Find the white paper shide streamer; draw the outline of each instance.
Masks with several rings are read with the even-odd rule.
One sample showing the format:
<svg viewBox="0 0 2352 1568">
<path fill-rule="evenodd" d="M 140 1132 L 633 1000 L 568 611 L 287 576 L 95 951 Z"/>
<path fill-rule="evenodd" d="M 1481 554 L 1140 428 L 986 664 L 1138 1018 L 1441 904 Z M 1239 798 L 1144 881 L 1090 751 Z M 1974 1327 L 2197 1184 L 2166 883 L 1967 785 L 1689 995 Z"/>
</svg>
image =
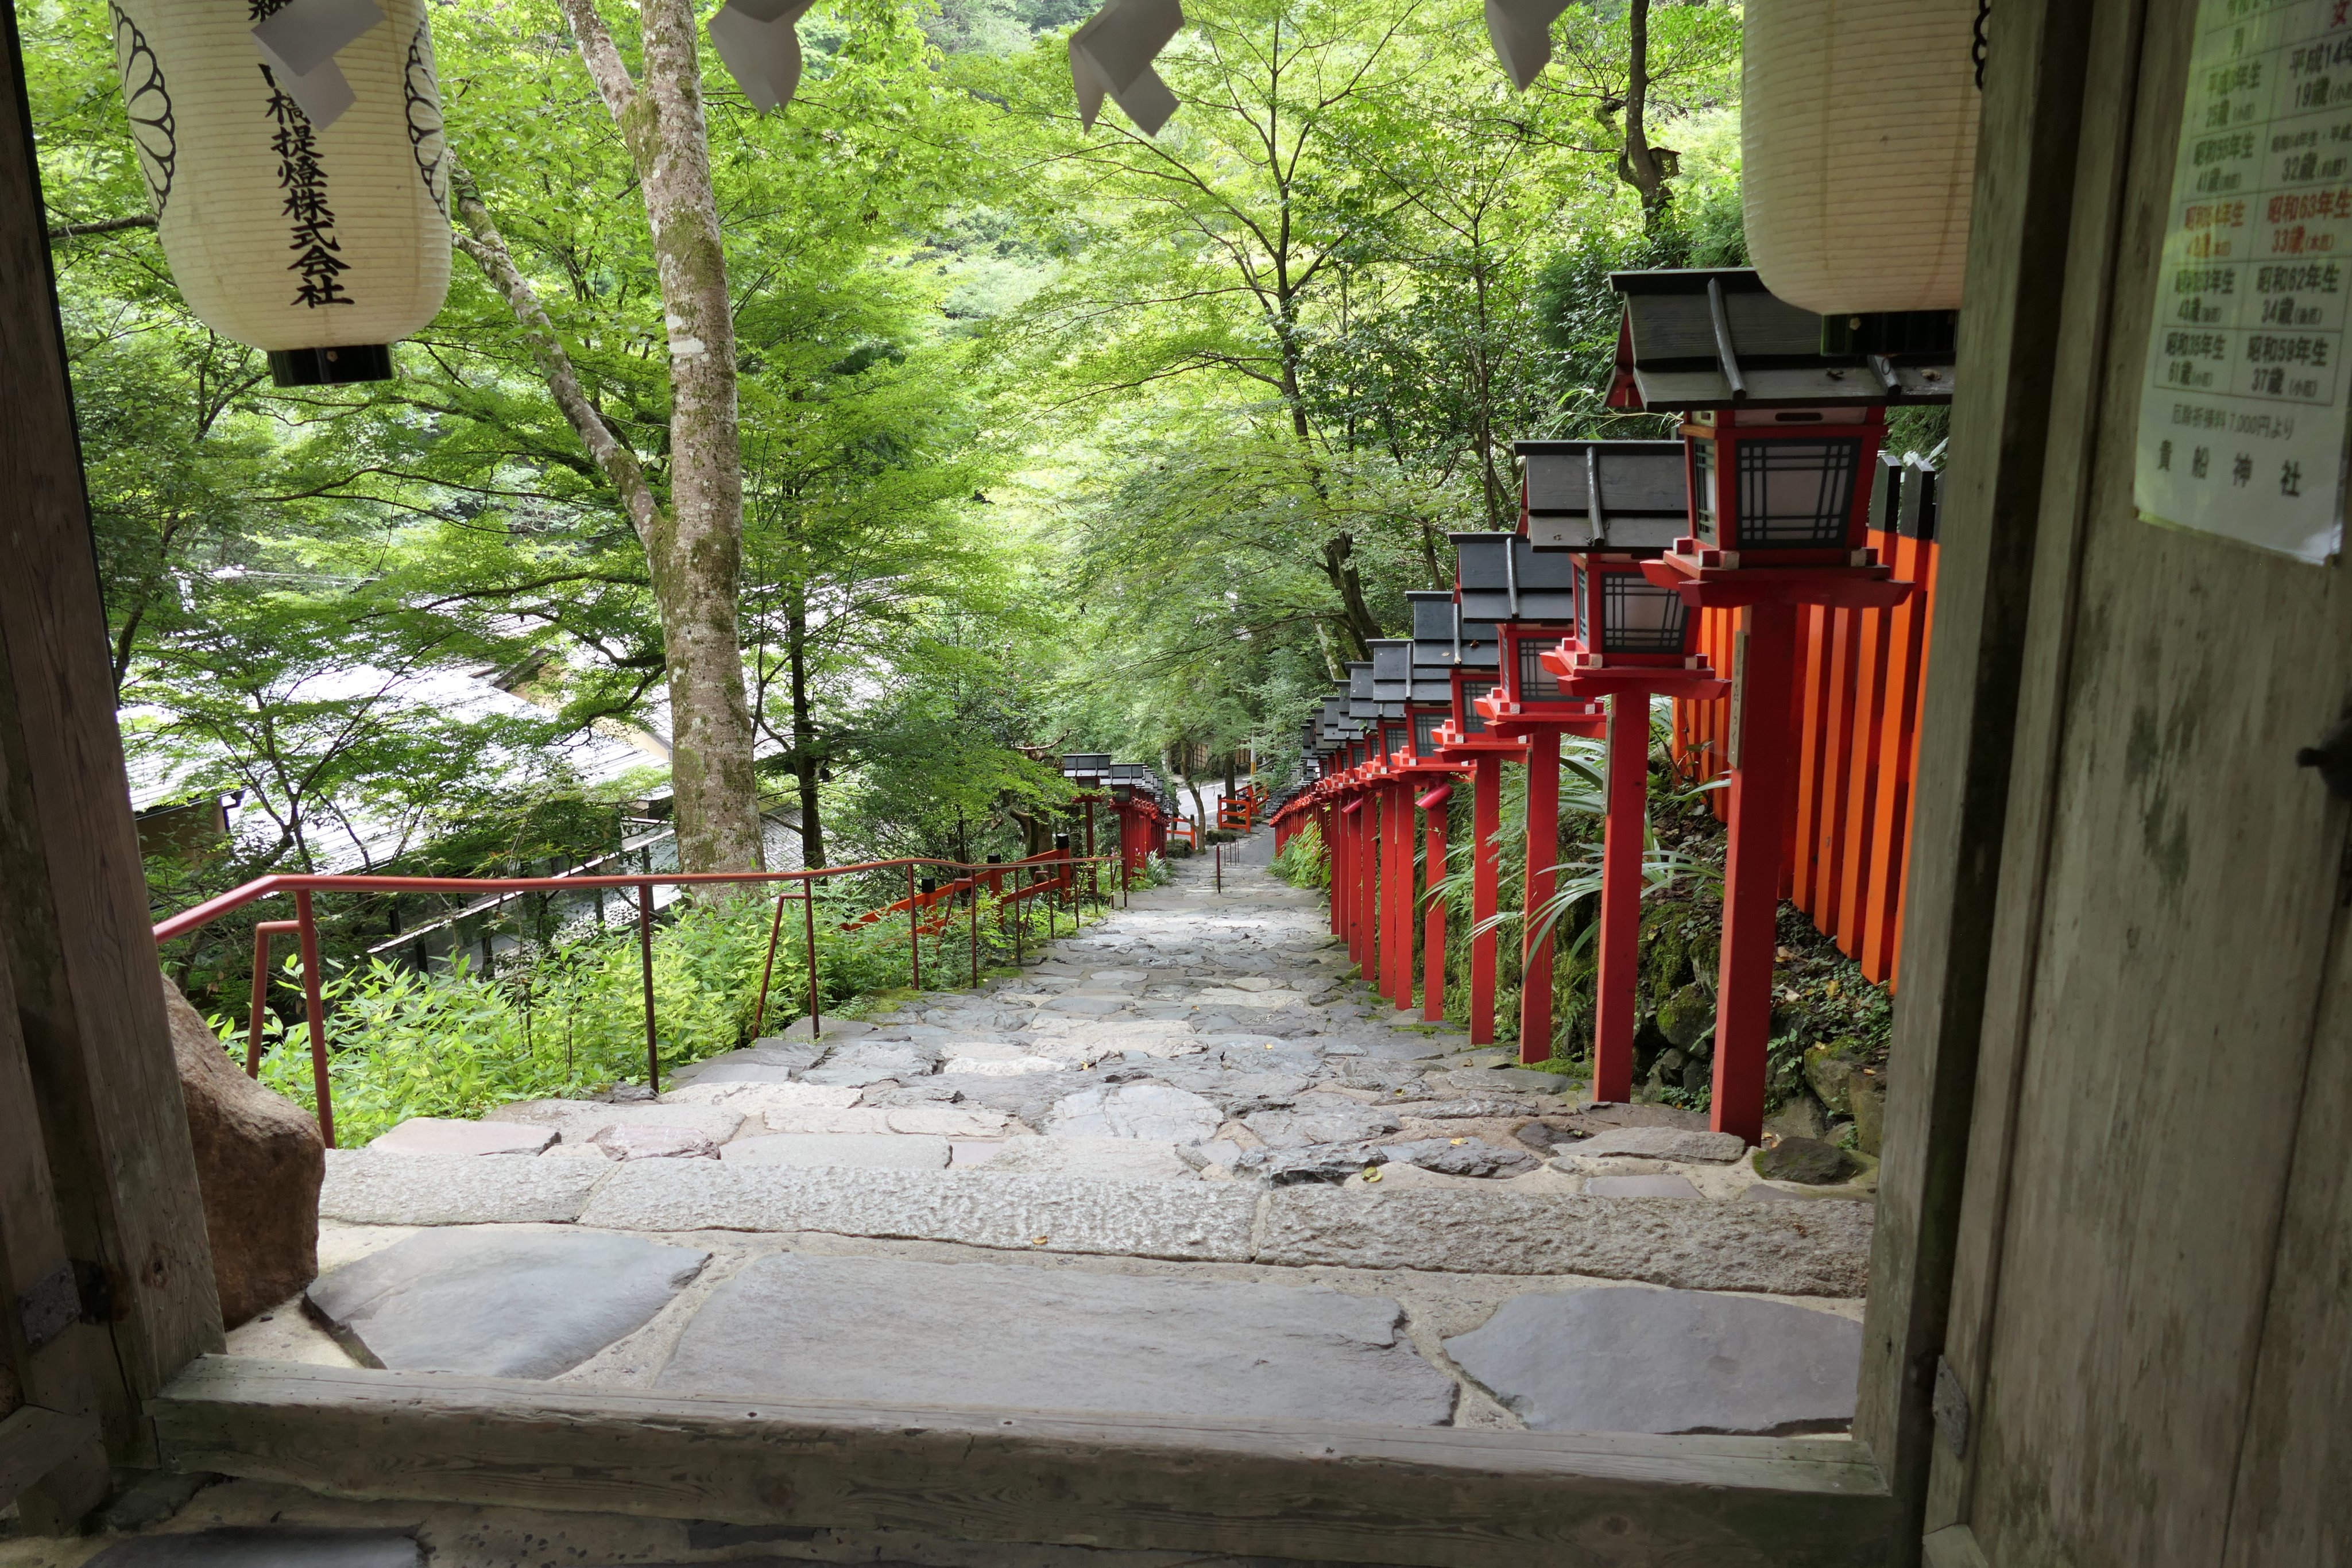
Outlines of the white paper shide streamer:
<svg viewBox="0 0 2352 1568">
<path fill-rule="evenodd" d="M 1977 0 L 1748 0 L 1744 16 L 1742 135 L 1745 234 L 1754 264 L 1771 293 L 1820 314 L 1957 308 L 1961 305 L 1980 98 L 1973 78 Z"/>
<path fill-rule="evenodd" d="M 1073 78 L 1083 126 L 1091 130 L 1106 96 L 1112 99 L 1145 135 L 1155 136 L 1175 111 L 1179 101 L 1152 67 L 1158 54 L 1185 24 L 1179 0 L 1111 0 L 1070 36 L 1069 49 Z"/>
<path fill-rule="evenodd" d="M 792 101 L 803 69 L 803 57 L 795 26 L 814 0 L 729 0 L 707 23 L 707 30 L 724 65 L 757 111 L 767 113 Z"/>
<path fill-rule="evenodd" d="M 268 351 L 278 385 L 380 380 L 391 375 L 388 344 L 425 326 L 439 310 L 448 282 L 447 162 L 425 0 L 113 0 L 109 8 L 118 67 L 136 147 L 175 283 L 194 313 L 221 335 Z"/>
<path fill-rule="evenodd" d="M 1485 0 L 1485 15 L 1492 47 L 1517 89 L 1526 90 L 1551 59 L 1550 27 L 1566 7 L 1566 0 Z"/>
</svg>

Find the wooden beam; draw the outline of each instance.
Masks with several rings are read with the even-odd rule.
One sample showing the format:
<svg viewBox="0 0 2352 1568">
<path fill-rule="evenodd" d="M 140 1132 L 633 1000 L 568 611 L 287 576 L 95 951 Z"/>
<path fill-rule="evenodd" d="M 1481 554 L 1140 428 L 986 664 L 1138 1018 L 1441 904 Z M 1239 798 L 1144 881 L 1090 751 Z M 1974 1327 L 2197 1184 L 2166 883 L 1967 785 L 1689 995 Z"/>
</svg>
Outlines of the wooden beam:
<svg viewBox="0 0 2352 1568">
<path fill-rule="evenodd" d="M 97 1396 L 110 1446 L 118 1462 L 135 1462 L 152 1450 L 139 1405 L 193 1356 L 220 1345 L 221 1334 L 194 1157 L 165 1021 L 139 848 L 129 803 L 100 599 L 14 10 L 0 24 L 0 933 L 66 1250 L 102 1270 L 110 1289 L 112 1344 Z"/>
<path fill-rule="evenodd" d="M 110 1471 L 97 1418 L 99 1394 L 110 1378 L 111 1346 L 102 1327 L 83 1322 L 42 1327 L 43 1342 L 30 1344 L 21 1303 L 53 1291 L 74 1272 L 61 1230 L 5 950 L 0 952 L 0 1386 L 12 1387 L 25 1403 L 24 1423 L 0 1427 L 0 1507 L 14 1500 L 27 1526 L 37 1533 L 69 1531 L 106 1499 Z M 23 1454 L 11 1449 L 12 1441 L 33 1445 Z"/>
<path fill-rule="evenodd" d="M 0 1508 L 8 1505 L 99 1437 L 98 1423 L 93 1416 L 70 1415 L 27 1404 L 0 1421 Z"/>
<path fill-rule="evenodd" d="M 1881 1459 L 1902 1514 L 1895 1568 L 1919 1562 L 1935 1437 L 1929 1411 L 1935 1367 L 1945 1348 L 1994 949 L 2002 895 L 2025 648 L 2047 472 L 2073 460 L 2070 444 L 2053 436 L 2053 387 L 2069 374 L 2067 329 L 2095 330 L 2104 312 L 2061 286 L 2074 233 L 2084 79 L 2095 34 L 2090 5 L 1996 6 L 1980 113 L 2004 133 L 1979 137 L 1969 267 L 1969 308 L 1961 314 L 1958 384 L 1920 735 L 1880 1190 L 1855 1434 Z M 2077 361 L 2096 361 L 2077 338 Z M 2029 789 L 2042 781 L 2028 758 Z"/>
<path fill-rule="evenodd" d="M 1219 1420 L 614 1392 L 517 1380 L 414 1375 L 207 1356 L 186 1370 L 150 1406 L 171 1466 L 293 1484 L 336 1497 L 440 1500 L 814 1527 L 918 1529 L 960 1538 L 1465 1568 L 1645 1568 L 1701 1562 L 1713 1568 L 1881 1568 L 1888 1550 L 1889 1501 L 1864 1451 L 1846 1441 L 1551 1434 L 1258 1420 Z"/>
</svg>

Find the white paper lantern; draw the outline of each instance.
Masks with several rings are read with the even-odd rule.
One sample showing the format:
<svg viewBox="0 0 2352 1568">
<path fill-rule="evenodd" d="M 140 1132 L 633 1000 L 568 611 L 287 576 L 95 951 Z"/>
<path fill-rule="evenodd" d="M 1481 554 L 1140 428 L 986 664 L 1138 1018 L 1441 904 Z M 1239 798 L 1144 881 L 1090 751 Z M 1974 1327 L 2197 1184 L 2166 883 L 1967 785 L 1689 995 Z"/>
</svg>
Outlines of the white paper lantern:
<svg viewBox="0 0 2352 1568">
<path fill-rule="evenodd" d="M 439 310 L 449 277 L 448 169 L 425 0 L 113 0 L 108 8 L 131 125 L 176 285 L 194 314 L 222 335 L 267 350 L 280 386 L 384 379 L 391 374 L 388 344 L 425 326 Z"/>
<path fill-rule="evenodd" d="M 1819 314 L 1956 308 L 1961 304 L 1979 105 L 1973 59 L 1978 0 L 1748 0 L 1744 17 L 1743 177 L 1746 240 L 1753 262 L 1771 294 Z"/>
</svg>

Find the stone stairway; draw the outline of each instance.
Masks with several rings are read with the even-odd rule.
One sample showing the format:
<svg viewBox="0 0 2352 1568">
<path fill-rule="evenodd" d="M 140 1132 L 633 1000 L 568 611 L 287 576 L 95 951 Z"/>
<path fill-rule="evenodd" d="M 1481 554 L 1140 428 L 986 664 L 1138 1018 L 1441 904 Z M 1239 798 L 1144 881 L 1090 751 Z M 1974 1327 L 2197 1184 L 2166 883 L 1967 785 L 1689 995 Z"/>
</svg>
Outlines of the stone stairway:
<svg viewBox="0 0 2352 1568">
<path fill-rule="evenodd" d="M 679 1072 L 661 1096 L 509 1104 L 478 1123 L 415 1122 L 329 1162 L 318 1285 L 230 1338 L 236 1354 L 548 1379 L 570 1385 L 1039 1409 L 1594 1430 L 1800 1433 L 1841 1430 L 1851 1411 L 1872 1211 L 1852 1190 L 1822 1193 L 1758 1181 L 1738 1142 L 1667 1107 L 1580 1105 L 1578 1085 L 1398 1011 L 1355 982 L 1316 897 L 1274 880 L 1260 843 L 1228 857 L 1220 894 L 1203 859 L 984 991 L 929 993 L 890 1016 L 776 1037 Z"/>
</svg>

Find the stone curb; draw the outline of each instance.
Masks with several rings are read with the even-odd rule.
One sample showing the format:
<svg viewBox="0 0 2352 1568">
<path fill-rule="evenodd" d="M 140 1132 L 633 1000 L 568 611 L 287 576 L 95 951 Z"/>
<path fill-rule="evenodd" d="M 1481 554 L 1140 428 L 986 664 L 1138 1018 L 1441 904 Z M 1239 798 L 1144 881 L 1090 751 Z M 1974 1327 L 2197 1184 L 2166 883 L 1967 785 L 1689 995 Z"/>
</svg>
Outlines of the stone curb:
<svg viewBox="0 0 2352 1568">
<path fill-rule="evenodd" d="M 1570 1273 L 1704 1290 L 1859 1298 L 1866 1289 L 1874 1216 L 1864 1205 L 1734 1205 L 1686 1199 L 1617 1198 L 1425 1191 L 1374 1195 L 1321 1188 L 1287 1188 L 1268 1194 L 1255 1260 L 1269 1264 L 1517 1274 Z"/>
<path fill-rule="evenodd" d="M 623 1166 L 601 1187 L 580 1218 L 583 1224 L 614 1229 L 663 1231 L 709 1229 L 811 1230 L 855 1237 L 947 1241 L 978 1246 L 1197 1261 L 1247 1261 L 1256 1196 L 1253 1191 L 1209 1184 L 1121 1181 L 1035 1175 L 719 1166 L 663 1162 Z"/>
<path fill-rule="evenodd" d="M 617 1168 L 606 1159 L 555 1159 L 531 1155 L 426 1155 L 329 1150 L 320 1205 L 320 1218 L 347 1223 L 419 1225 L 577 1221 L 593 1189 Z"/>
<path fill-rule="evenodd" d="M 1171 1260 L 1519 1275 L 1576 1274 L 1700 1290 L 1859 1298 L 1866 1287 L 1874 1212 L 1864 1204 L 1766 1204 L 1450 1191 L 1363 1193 L 1316 1186 L 1269 1190 L 1230 1184 L 1110 1180 L 1046 1174 L 732 1167 L 702 1161 L 588 1162 L 512 1156 L 423 1156 L 331 1152 L 321 1217 L 351 1223 L 416 1225 L 551 1221 L 631 1231 L 811 1230 L 853 1237 L 947 1241 L 984 1247 Z"/>
</svg>

